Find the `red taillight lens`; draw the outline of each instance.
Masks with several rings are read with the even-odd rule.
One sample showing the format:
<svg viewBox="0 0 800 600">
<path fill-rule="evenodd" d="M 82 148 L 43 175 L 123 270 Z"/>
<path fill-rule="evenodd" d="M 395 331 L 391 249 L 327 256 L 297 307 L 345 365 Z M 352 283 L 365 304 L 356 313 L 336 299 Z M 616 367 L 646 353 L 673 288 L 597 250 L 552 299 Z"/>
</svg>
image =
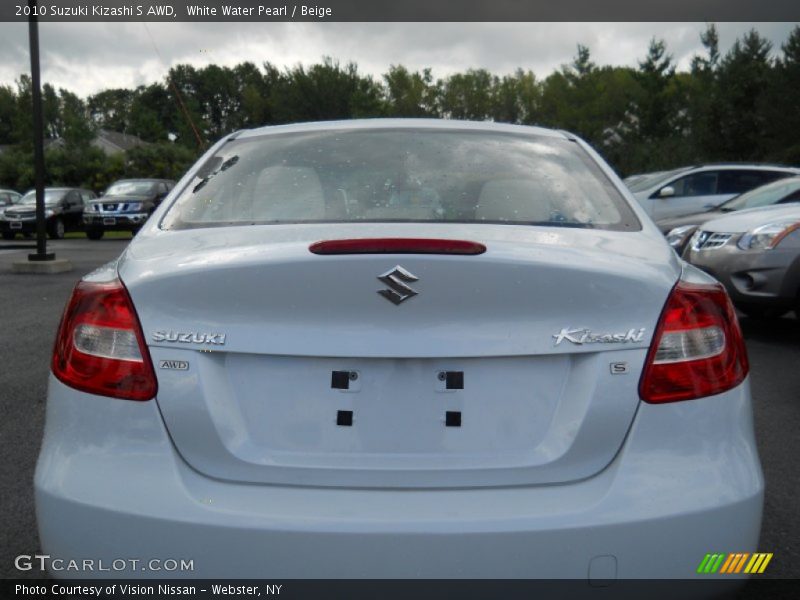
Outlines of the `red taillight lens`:
<svg viewBox="0 0 800 600">
<path fill-rule="evenodd" d="M 662 313 L 654 336 L 640 384 L 640 397 L 651 404 L 693 399 L 723 392 L 741 383 L 747 375 L 749 368 L 744 341 L 734 309 L 722 285 L 704 285 L 679 282 L 673 290 Z"/>
<path fill-rule="evenodd" d="M 59 380 L 69 386 L 89 393 L 129 400 L 149 400 L 155 396 L 157 389 L 156 378 L 135 311 L 127 291 L 119 280 L 108 283 L 80 282 L 75 288 L 66 308 L 57 334 L 52 361 L 52 371 Z"/>
</svg>

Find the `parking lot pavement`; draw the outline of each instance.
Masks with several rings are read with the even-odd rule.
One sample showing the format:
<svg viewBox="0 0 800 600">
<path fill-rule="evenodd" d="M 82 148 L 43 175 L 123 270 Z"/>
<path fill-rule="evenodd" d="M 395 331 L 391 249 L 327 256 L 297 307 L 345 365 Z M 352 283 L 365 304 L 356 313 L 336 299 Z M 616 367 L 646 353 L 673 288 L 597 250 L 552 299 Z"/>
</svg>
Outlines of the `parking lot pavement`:
<svg viewBox="0 0 800 600">
<path fill-rule="evenodd" d="M 52 342 L 66 301 L 76 281 L 84 274 L 117 257 L 130 240 L 64 240 L 48 243 L 48 251 L 54 251 L 58 257 L 71 259 L 75 271 L 53 275 L 12 274 L 12 264 L 16 260 L 25 259 L 30 250 L 5 250 L 0 242 L 0 416 L 0 542 L 0 577 L 6 578 L 26 576 L 14 569 L 13 558 L 21 554 L 32 554 L 39 550 L 33 507 L 32 478 L 44 421 L 44 403 Z"/>
<path fill-rule="evenodd" d="M 0 578 L 25 577 L 13 567 L 14 556 L 35 553 L 39 549 L 33 508 L 32 477 L 43 427 L 45 390 L 53 338 L 66 300 L 74 284 L 80 276 L 118 256 L 129 240 L 91 240 L 73 239 L 48 244 L 60 258 L 69 258 L 75 266 L 74 272 L 52 275 L 19 275 L 11 273 L 11 261 L 26 257 L 27 251 L 6 251 L 0 246 L 0 439 Z M 742 323 L 750 355 L 756 431 L 767 484 L 765 510 L 760 551 L 775 553 L 766 575 L 772 577 L 800 577 L 800 521 L 797 517 L 797 499 L 800 495 L 800 471 L 796 467 L 800 449 L 800 336 L 800 321 L 793 317 L 761 322 L 743 318 Z M 716 548 L 713 540 L 708 540 L 709 552 L 733 552 L 741 549 Z M 744 597 L 757 597 L 754 590 Z"/>
</svg>

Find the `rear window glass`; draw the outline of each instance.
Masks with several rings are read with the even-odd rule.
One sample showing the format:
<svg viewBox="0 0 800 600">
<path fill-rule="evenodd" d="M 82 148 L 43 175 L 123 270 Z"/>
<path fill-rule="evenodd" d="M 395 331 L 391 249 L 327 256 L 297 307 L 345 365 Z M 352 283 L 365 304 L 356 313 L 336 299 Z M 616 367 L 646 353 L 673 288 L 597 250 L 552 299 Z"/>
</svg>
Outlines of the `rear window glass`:
<svg viewBox="0 0 800 600">
<path fill-rule="evenodd" d="M 58 202 L 60 200 L 65 197 L 69 190 L 61 189 L 44 189 L 44 200 L 45 204 Z M 36 204 L 36 190 L 30 190 L 21 198 L 21 204 Z"/>
<path fill-rule="evenodd" d="M 670 185 L 674 190 L 674 196 L 679 197 L 689 197 L 696 196 L 713 195 L 717 194 L 717 172 L 710 171 L 708 172 L 701 172 L 690 175 L 677 180 Z"/>
<path fill-rule="evenodd" d="M 564 139 L 538 136 L 466 131 L 372 129 L 275 134 L 230 141 L 201 167 L 196 178 L 181 192 L 161 223 L 167 229 L 257 224 L 347 222 L 480 222 L 630 230 L 641 226 L 621 195 L 577 143 Z"/>
<path fill-rule="evenodd" d="M 120 195 L 146 195 L 151 193 L 156 185 L 154 182 L 148 181 L 121 181 L 113 184 L 106 190 L 105 195 L 111 196 Z"/>
<path fill-rule="evenodd" d="M 800 189 L 800 178 L 790 178 L 792 179 L 781 180 L 755 189 L 740 195 L 720 205 L 719 209 L 723 211 L 730 211 L 753 208 L 772 205 L 777 203 L 792 202 L 798 201 Z"/>
<path fill-rule="evenodd" d="M 625 180 L 627 186 L 633 193 L 644 191 L 662 183 L 689 169 L 685 167 L 684 168 L 668 171 L 662 171 L 632 176 Z"/>
</svg>

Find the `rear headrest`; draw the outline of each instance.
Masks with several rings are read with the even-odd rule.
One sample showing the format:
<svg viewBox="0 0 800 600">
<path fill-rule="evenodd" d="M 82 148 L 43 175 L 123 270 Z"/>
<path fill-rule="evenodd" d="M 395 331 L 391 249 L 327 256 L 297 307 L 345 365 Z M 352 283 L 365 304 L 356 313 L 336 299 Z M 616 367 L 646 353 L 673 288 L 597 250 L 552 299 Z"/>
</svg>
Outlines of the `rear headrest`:
<svg viewBox="0 0 800 600">
<path fill-rule="evenodd" d="M 487 182 L 481 190 L 476 208 L 475 215 L 476 220 L 535 222 L 549 221 L 554 209 L 552 202 L 552 192 L 539 181 L 532 179 L 501 179 Z"/>
<path fill-rule="evenodd" d="M 255 220 L 273 220 L 284 221 L 325 219 L 325 201 L 320 181 L 314 169 L 307 167 L 272 166 L 265 169 L 259 176 L 253 195 L 252 215 Z"/>
</svg>

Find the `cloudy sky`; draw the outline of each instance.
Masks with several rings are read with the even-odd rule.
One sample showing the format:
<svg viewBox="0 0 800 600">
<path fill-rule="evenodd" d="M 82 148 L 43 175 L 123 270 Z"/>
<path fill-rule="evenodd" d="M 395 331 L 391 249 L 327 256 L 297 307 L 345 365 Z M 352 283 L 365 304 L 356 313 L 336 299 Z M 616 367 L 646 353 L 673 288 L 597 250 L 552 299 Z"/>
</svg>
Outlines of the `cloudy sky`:
<svg viewBox="0 0 800 600">
<path fill-rule="evenodd" d="M 292 23 L 53 23 L 40 23 L 41 57 L 43 80 L 85 96 L 110 87 L 133 87 L 162 79 L 168 67 L 177 63 L 233 65 L 248 60 L 259 65 L 267 60 L 282 67 L 317 62 L 326 54 L 344 62 L 355 61 L 362 71 L 379 77 L 392 64 L 402 64 L 412 69 L 432 68 L 436 77 L 472 67 L 482 67 L 502 75 L 520 67 L 533 70 L 541 78 L 572 59 L 578 42 L 589 47 L 596 64 L 634 65 L 645 54 L 648 42 L 653 36 L 665 39 L 680 69 L 687 69 L 692 56 L 701 51 L 699 36 L 706 26 L 702 23 Z M 11 84 L 29 68 L 27 24 L 0 23 L 0 84 Z M 777 51 L 795 24 L 791 23 L 718 23 L 723 51 L 752 26 L 773 42 Z"/>
</svg>

